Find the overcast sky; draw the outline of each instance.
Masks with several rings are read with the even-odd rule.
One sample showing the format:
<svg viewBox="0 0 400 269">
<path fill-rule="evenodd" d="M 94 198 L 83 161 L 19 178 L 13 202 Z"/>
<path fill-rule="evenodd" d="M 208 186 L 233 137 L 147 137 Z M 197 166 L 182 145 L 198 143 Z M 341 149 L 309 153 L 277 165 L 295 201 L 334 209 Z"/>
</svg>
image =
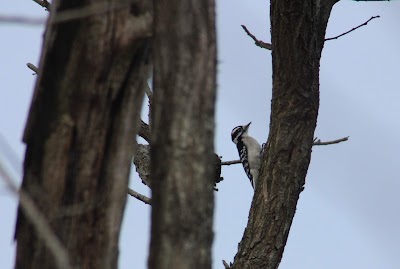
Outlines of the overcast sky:
<svg viewBox="0 0 400 269">
<path fill-rule="evenodd" d="M 320 108 L 316 136 L 322 140 L 332 140 L 350 135 L 350 140 L 341 144 L 314 148 L 305 188 L 301 195 L 280 269 L 335 269 L 339 268 L 392 269 L 400 268 L 400 198 L 399 194 L 400 186 L 400 128 L 399 124 L 400 108 L 400 1 L 366 3 L 349 1 L 342 1 L 334 6 L 327 30 L 327 37 L 332 37 L 347 31 L 376 15 L 382 16 L 367 25 L 337 40 L 326 42 L 322 55 L 320 79 Z M 218 91 L 215 144 L 217 153 L 225 160 L 237 159 L 237 151 L 230 138 L 231 128 L 253 121 L 249 132 L 263 144 L 268 135 L 271 93 L 271 53 L 255 46 L 239 25 L 243 24 L 260 39 L 270 43 L 269 2 L 260 0 L 248 1 L 226 0 L 217 2 L 219 58 Z M 27 62 L 38 63 L 43 31 L 43 26 L 31 26 L 0 23 L 0 78 L 3 86 L 0 92 L 0 134 L 17 154 L 19 161 L 23 160 L 24 150 L 21 138 L 30 103 L 35 77 L 26 66 Z M 221 259 L 232 261 L 246 225 L 252 196 L 252 188 L 241 166 L 234 165 L 222 168 L 223 180 L 216 195 L 215 236 L 213 251 L 214 268 L 222 268 Z M 150 207 L 129 197 L 124 219 L 120 249 L 120 269 L 146 269 L 149 238 Z M 2 268 L 13 268 L 15 253 L 13 233 L 15 223 L 17 200 L 0 181 L 0 205 L 1 219 L 0 240 L 0 259 Z M 46 12 L 31 0 L 15 1 L 1 1 L 0 6 L 0 15 L 24 15 L 37 18 L 45 17 Z M 131 187 L 149 196 L 149 190 L 142 185 L 133 169 Z M 5 146 L 0 142 L 0 158 L 5 162 Z"/>
</svg>

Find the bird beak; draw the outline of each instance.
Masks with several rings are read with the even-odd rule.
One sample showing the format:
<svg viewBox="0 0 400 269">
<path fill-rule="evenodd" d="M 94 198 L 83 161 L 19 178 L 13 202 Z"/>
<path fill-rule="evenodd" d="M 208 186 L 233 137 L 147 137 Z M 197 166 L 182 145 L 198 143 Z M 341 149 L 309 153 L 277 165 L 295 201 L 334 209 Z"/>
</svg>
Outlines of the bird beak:
<svg viewBox="0 0 400 269">
<path fill-rule="evenodd" d="M 252 122 L 248 123 L 248 124 L 244 126 L 244 129 L 247 131 L 249 127 Z"/>
</svg>

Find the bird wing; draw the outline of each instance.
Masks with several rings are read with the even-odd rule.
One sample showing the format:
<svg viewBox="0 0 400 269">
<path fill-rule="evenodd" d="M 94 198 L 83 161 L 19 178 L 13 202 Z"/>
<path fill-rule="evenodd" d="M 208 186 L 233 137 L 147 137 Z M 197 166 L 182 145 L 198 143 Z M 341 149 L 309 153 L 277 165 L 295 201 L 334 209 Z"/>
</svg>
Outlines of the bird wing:
<svg viewBox="0 0 400 269">
<path fill-rule="evenodd" d="M 252 186 L 253 186 L 253 178 L 250 172 L 250 168 L 249 163 L 246 157 L 247 155 L 247 149 L 243 142 L 243 141 L 239 140 L 237 144 L 237 148 L 239 153 L 240 161 L 241 161 L 245 171 L 250 181 Z"/>
</svg>

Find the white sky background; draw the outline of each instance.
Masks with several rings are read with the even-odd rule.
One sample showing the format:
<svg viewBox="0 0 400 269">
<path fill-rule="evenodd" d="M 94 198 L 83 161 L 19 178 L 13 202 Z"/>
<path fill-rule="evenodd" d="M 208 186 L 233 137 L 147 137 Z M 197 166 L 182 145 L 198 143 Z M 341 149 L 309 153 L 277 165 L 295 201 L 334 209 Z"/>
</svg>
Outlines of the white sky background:
<svg viewBox="0 0 400 269">
<path fill-rule="evenodd" d="M 400 1 L 364 3 L 343 0 L 334 7 L 328 26 L 327 37 L 336 36 L 364 22 L 372 16 L 381 15 L 381 19 L 375 19 L 365 26 L 337 40 L 327 42 L 322 55 L 320 79 L 321 102 L 316 136 L 323 140 L 331 140 L 350 135 L 349 142 L 323 147 L 314 147 L 311 163 L 304 190 L 300 199 L 280 269 L 335 269 L 339 268 L 388 269 L 400 268 L 400 216 L 400 182 L 398 171 L 400 161 L 399 92 L 400 72 Z M 268 137 L 272 73 L 270 52 L 257 47 L 241 28 L 242 23 L 260 39 L 270 43 L 269 1 L 230 1 L 219 1 L 217 10 L 219 51 L 216 152 L 226 160 L 237 159 L 236 146 L 231 142 L 230 133 L 233 127 L 253 121 L 250 133 L 262 143 Z M 0 79 L 3 86 L 0 92 L 0 133 L 17 153 L 19 158 L 23 160 L 24 150 L 21 138 L 31 98 L 35 77 L 25 65 L 28 61 L 37 64 L 42 40 L 43 27 L 0 23 Z M 221 260 L 232 261 L 245 228 L 252 196 L 252 189 L 241 165 L 223 167 L 222 174 L 224 178 L 216 194 L 215 235 L 213 256 L 214 268 L 223 268 Z M 121 244 L 120 268 L 146 269 L 149 238 L 150 207 L 129 197 L 123 225 Z M 0 245 L 1 268 L 13 268 L 15 253 L 13 239 L 17 200 L 0 181 L 0 210 L 1 214 Z M 44 17 L 47 13 L 31 0 L 17 1 L 1 1 L 0 14 Z M 134 171 L 130 186 L 145 194 L 150 195 Z M 4 157 L 4 148 L 0 143 L 0 156 Z"/>
</svg>

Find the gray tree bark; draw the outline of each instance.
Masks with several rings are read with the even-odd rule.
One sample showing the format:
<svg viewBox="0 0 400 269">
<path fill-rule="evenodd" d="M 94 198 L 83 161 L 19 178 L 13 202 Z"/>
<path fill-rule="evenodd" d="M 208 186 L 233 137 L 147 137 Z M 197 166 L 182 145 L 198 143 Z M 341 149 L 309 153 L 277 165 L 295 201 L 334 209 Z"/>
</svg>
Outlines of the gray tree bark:
<svg viewBox="0 0 400 269">
<path fill-rule="evenodd" d="M 272 46 L 273 83 L 270 127 L 270 132 L 266 149 L 264 153 L 260 176 L 250 212 L 248 224 L 233 263 L 235 269 L 254 268 L 275 269 L 279 266 L 287 240 L 299 197 L 304 185 L 310 159 L 319 106 L 319 70 L 321 53 L 323 48 L 326 27 L 332 7 L 336 1 L 332 0 L 293 0 L 289 1 L 271 0 L 271 24 Z"/>
<path fill-rule="evenodd" d="M 216 80 L 216 58 L 215 9 L 213 0 L 200 1 L 194 0 L 183 1 L 173 0 L 161 0 L 155 2 L 154 79 L 154 88 L 152 114 L 151 160 L 151 173 L 153 194 L 152 201 L 152 219 L 149 269 L 211 268 L 211 247 L 213 239 L 213 190 L 215 171 L 213 139 L 214 135 L 214 111 Z"/>
<path fill-rule="evenodd" d="M 53 3 L 47 25 L 37 81 L 24 136 L 27 146 L 25 158 L 22 190 L 29 195 L 47 218 L 53 231 L 67 251 L 71 266 L 78 268 L 117 268 L 119 234 L 126 197 L 133 145 L 139 121 L 139 115 L 149 70 L 149 38 L 151 31 L 149 20 L 151 8 L 146 1 L 135 1 L 131 3 L 116 0 L 107 2 L 91 0 L 80 1 L 56 0 Z M 17 251 L 15 269 L 37 268 L 59 268 L 52 251 L 32 224 L 27 215 L 20 209 L 16 229 Z"/>
</svg>

